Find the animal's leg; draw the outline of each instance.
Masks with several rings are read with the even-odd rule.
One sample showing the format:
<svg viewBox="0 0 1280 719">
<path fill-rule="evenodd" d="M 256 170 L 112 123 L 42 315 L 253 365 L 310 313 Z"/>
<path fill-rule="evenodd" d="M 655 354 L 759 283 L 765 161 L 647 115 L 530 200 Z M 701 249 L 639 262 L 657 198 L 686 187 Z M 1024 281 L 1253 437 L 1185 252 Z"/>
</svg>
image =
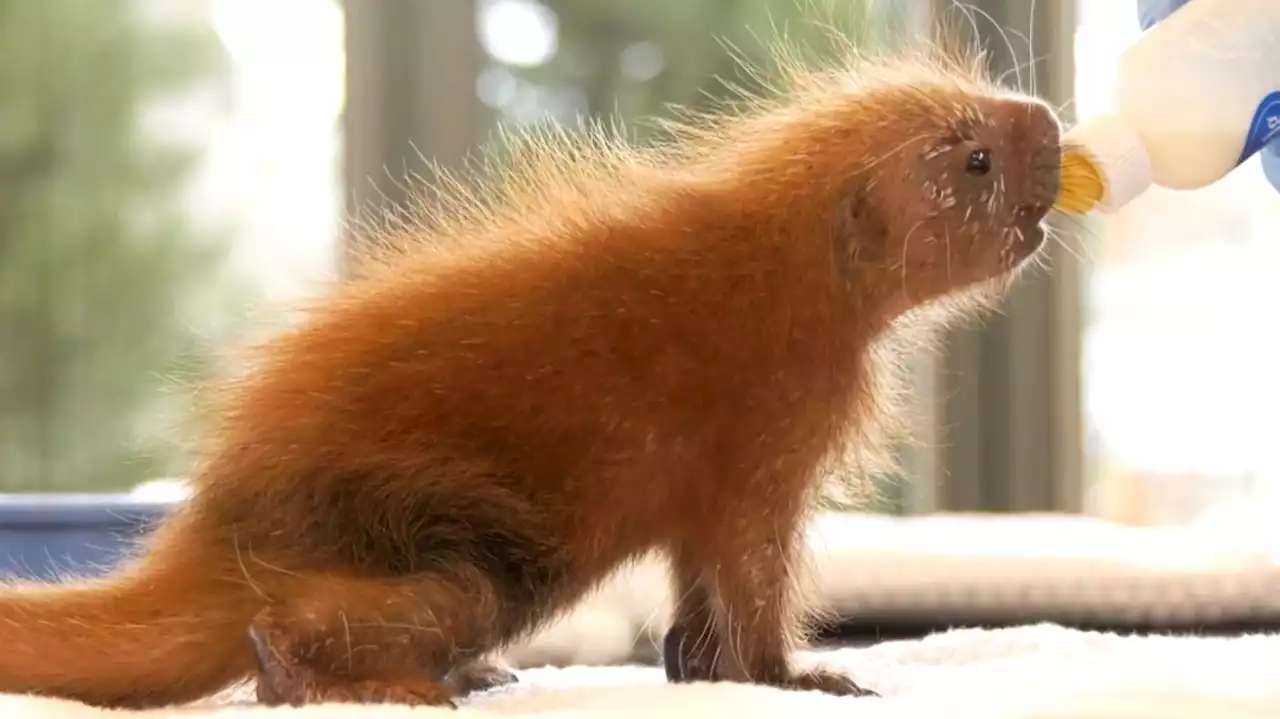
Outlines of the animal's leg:
<svg viewBox="0 0 1280 719">
<path fill-rule="evenodd" d="M 826 669 L 795 670 L 791 662 L 791 652 L 801 644 L 803 611 L 799 601 L 798 582 L 792 571 L 800 559 L 801 531 L 794 523 L 762 518 L 777 517 L 766 512 L 750 512 L 748 516 L 729 519 L 714 545 L 717 551 L 703 575 L 714 577 L 718 626 L 725 644 L 716 669 L 721 679 L 762 684 L 796 690 L 814 690 L 842 696 L 867 696 L 876 694 L 861 687 L 844 674 Z"/>
<path fill-rule="evenodd" d="M 448 684 L 450 670 L 476 661 L 498 641 L 497 628 L 503 625 L 501 600 L 490 577 L 476 568 L 462 563 L 450 569 L 393 578 L 302 577 L 289 582 L 287 599 L 263 611 L 250 627 L 250 640 L 259 662 L 258 699 L 269 705 L 335 702 L 449 705 L 459 689 Z"/>
<path fill-rule="evenodd" d="M 712 587 L 703 575 L 703 567 L 684 548 L 676 547 L 670 553 L 674 606 L 671 626 L 666 633 L 663 644 L 663 658 L 668 680 L 672 682 L 712 681 L 717 678 L 716 667 L 722 645 L 715 619 Z"/>
</svg>

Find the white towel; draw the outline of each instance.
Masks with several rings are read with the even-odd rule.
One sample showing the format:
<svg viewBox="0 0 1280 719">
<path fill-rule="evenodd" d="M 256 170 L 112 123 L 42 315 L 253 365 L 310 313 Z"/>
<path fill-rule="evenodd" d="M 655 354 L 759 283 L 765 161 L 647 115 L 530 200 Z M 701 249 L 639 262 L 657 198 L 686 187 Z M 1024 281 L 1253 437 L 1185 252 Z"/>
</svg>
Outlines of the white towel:
<svg viewBox="0 0 1280 719">
<path fill-rule="evenodd" d="M 844 649 L 807 655 L 806 660 L 844 667 L 882 698 L 842 698 L 734 684 L 669 686 L 658 668 L 639 667 L 581 667 L 523 670 L 520 683 L 470 698 L 459 711 L 336 705 L 275 709 L 225 702 L 154 712 L 106 712 L 70 702 L 0 695 L 0 717 L 7 719 L 150 719 L 167 716 L 188 719 L 492 719 L 684 718 L 723 717 L 737 719 L 846 717 L 860 719 L 1273 719 L 1280 716 L 1280 635 L 1233 638 L 1128 638 L 1042 625 L 993 631 L 963 630 L 935 635 L 923 640 L 886 643 L 863 649 Z"/>
</svg>

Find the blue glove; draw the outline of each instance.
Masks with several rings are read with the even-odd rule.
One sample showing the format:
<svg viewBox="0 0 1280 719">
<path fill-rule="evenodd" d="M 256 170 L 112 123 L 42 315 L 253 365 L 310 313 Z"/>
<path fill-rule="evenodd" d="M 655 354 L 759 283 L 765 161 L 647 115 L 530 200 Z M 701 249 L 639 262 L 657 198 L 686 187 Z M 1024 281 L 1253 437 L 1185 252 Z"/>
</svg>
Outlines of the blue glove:
<svg viewBox="0 0 1280 719">
<path fill-rule="evenodd" d="M 1137 7 L 1140 25 L 1146 31 L 1181 7 L 1190 0 L 1137 0 Z M 1280 137 L 1265 146 L 1260 152 L 1262 168 L 1267 179 L 1276 189 L 1280 191 Z"/>
</svg>

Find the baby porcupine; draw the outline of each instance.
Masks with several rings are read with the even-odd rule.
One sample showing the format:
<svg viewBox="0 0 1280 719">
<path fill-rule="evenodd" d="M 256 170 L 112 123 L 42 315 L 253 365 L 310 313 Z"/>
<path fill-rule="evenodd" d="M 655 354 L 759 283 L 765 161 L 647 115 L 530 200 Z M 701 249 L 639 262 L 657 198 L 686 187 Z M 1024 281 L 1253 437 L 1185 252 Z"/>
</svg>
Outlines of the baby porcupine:
<svg viewBox="0 0 1280 719">
<path fill-rule="evenodd" d="M 1058 182 L 1059 123 L 1045 104 L 992 87 L 973 63 L 918 55 L 795 74 L 782 95 L 686 127 L 667 145 L 638 149 L 606 133 L 547 133 L 523 144 L 488 186 L 456 195 L 333 292 L 303 322 L 264 343 L 249 374 L 229 383 L 193 477 L 194 496 L 151 536 L 144 553 L 103 580 L 7 587 L 0 595 L 0 690 L 73 698 L 99 705 L 139 707 L 190 701 L 252 676 L 265 703 L 340 701 L 445 704 L 469 690 L 509 679 L 484 658 L 556 617 L 622 563 L 655 549 L 669 553 L 677 608 L 667 643 L 670 678 L 742 681 L 843 694 L 863 693 L 851 679 L 827 670 L 792 667 L 805 617 L 793 570 L 803 557 L 802 528 L 829 468 L 842 457 L 875 457 L 892 390 L 886 353 L 906 315 L 943 315 L 994 299 L 1040 246 Z"/>
</svg>

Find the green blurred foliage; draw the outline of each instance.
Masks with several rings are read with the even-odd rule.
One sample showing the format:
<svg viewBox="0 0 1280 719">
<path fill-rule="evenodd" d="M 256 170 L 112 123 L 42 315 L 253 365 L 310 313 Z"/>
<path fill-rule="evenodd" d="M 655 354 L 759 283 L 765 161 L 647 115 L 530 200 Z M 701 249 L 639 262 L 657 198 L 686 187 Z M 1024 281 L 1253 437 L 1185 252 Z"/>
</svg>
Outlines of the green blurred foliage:
<svg viewBox="0 0 1280 719">
<path fill-rule="evenodd" d="M 181 200 L 198 149 L 165 140 L 142 123 L 152 102 L 216 81 L 224 69 L 220 46 L 205 28 L 151 23 L 135 12 L 136 0 L 0 0 L 0 293 L 0 491 L 106 491 L 183 470 L 186 456 L 164 429 L 190 409 L 188 388 L 213 369 L 208 316 L 231 317 L 233 298 L 244 296 L 224 272 L 226 228 L 193 227 Z M 666 114 L 671 104 L 700 109 L 732 96 L 726 82 L 759 91 L 758 79 L 741 69 L 742 61 L 768 71 L 768 47 L 780 33 L 821 56 L 833 30 L 864 43 L 888 40 L 899 2 L 861 0 L 541 0 L 557 16 L 558 46 L 554 56 L 538 67 L 491 66 L 509 85 L 511 105 L 492 108 L 500 122 L 528 120 L 529 109 L 569 122 L 579 115 L 619 117 L 640 137 L 655 130 L 643 119 Z"/>
<path fill-rule="evenodd" d="M 646 3 L 632 0 L 540 0 L 557 17 L 558 35 L 556 53 L 544 64 L 533 67 L 501 67 L 518 82 L 518 90 L 508 95 L 521 100 L 531 96 L 541 99 L 541 110 L 561 121 L 572 121 L 575 116 L 614 116 L 626 120 L 632 132 L 642 136 L 654 130 L 643 119 L 666 114 L 671 104 L 700 110 L 731 97 L 730 84 L 756 93 L 765 89 L 756 74 L 744 71 L 743 63 L 769 76 L 771 47 L 780 40 L 804 49 L 808 56 L 830 60 L 834 34 L 859 48 L 891 41 L 901 22 L 902 13 L 892 2 L 866 0 L 655 0 Z M 508 112 L 504 120 L 518 119 Z"/>
<path fill-rule="evenodd" d="M 172 443 L 156 441 L 159 418 L 181 410 L 184 384 L 203 375 L 209 364 L 206 342 L 194 328 L 193 316 L 217 302 L 226 244 L 221 234 L 192 227 L 182 204 L 186 180 L 197 157 L 195 149 L 162 139 L 142 122 L 151 103 L 217 78 L 224 66 L 220 45 L 204 30 L 146 19 L 129 0 L 0 0 L 0 259 L 0 491 L 114 491 L 173 470 L 180 459 Z"/>
</svg>

